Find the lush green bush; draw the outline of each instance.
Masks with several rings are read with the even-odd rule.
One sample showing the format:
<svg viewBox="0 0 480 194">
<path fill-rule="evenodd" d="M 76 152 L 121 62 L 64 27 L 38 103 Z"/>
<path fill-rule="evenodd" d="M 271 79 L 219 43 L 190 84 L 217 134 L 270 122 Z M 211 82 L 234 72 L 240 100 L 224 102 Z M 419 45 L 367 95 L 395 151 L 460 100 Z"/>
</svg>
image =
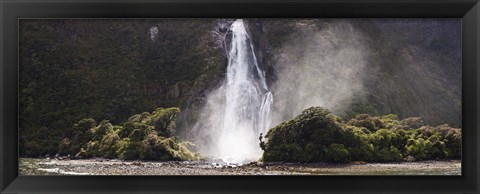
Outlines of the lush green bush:
<svg viewBox="0 0 480 194">
<path fill-rule="evenodd" d="M 115 158 L 116 156 L 116 151 L 115 146 L 116 142 L 120 140 L 120 139 L 119 135 L 115 132 L 114 133 L 113 131 L 108 133 L 103 136 L 99 146 L 99 152 L 103 154 L 100 155 L 105 158 Z"/>
<path fill-rule="evenodd" d="M 358 127 L 364 127 L 373 132 L 383 127 L 382 122 L 381 122 L 379 117 L 374 117 L 367 114 L 360 114 L 350 120 L 347 124 L 350 125 Z"/>
<path fill-rule="evenodd" d="M 176 124 L 175 123 L 175 119 L 180 112 L 179 108 L 174 107 L 172 108 L 165 108 L 167 109 L 160 108 L 154 111 L 146 121 L 148 125 L 154 126 L 154 128 L 161 136 L 170 137 L 175 133 Z"/>
<path fill-rule="evenodd" d="M 333 143 L 332 144 L 331 143 L 327 149 L 325 157 L 326 159 L 326 161 L 338 163 L 350 162 L 350 154 L 343 144 L 339 144 Z"/>
<path fill-rule="evenodd" d="M 386 147 L 382 148 L 376 147 L 376 149 L 374 152 L 374 161 L 381 162 L 397 162 L 402 160 L 403 156 L 399 150 L 395 147 L 393 146 L 389 146 L 391 147 Z"/>
<path fill-rule="evenodd" d="M 369 139 L 370 137 L 370 131 L 365 128 L 361 127 L 361 128 L 353 126 L 345 125 L 344 126 L 347 130 L 352 132 L 353 137 L 351 137 L 349 142 L 346 142 L 348 146 L 347 145 L 348 152 L 349 150 L 351 160 L 356 161 L 374 161 L 374 146 Z"/>
<path fill-rule="evenodd" d="M 114 129 L 114 126 L 107 120 L 103 120 L 99 125 L 95 127 L 90 129 L 91 134 L 92 132 L 93 138 L 94 140 L 99 141 L 102 139 L 105 134 L 109 133 L 113 133 Z"/>
<path fill-rule="evenodd" d="M 95 120 L 91 119 L 82 119 L 72 127 L 70 136 L 66 136 L 60 141 L 57 152 L 63 155 L 69 154 L 78 158 L 100 157 L 109 158 L 117 158 L 129 160 L 139 159 L 144 160 L 197 160 L 201 158 L 199 154 L 190 151 L 193 145 L 188 142 L 181 141 L 177 138 L 173 136 L 175 129 L 175 121 L 180 109 L 176 108 L 158 108 L 152 113 L 144 113 L 132 116 L 126 122 L 119 126 L 115 126 L 105 119 L 97 125 Z"/>
<path fill-rule="evenodd" d="M 460 158 L 462 153 L 461 147 L 462 137 L 461 133 L 461 129 L 452 129 L 451 131 L 450 129 L 446 135 L 444 140 L 447 151 L 447 155 L 450 157 L 455 158 Z"/>
<path fill-rule="evenodd" d="M 305 162 L 327 162 L 342 163 L 352 161 L 381 162 L 390 162 L 437 159 L 459 159 L 461 155 L 461 129 L 452 128 L 447 125 L 442 125 L 435 127 L 424 125 L 423 119 L 416 117 L 399 120 L 396 115 L 373 116 L 365 114 L 358 115 L 345 123 L 326 109 L 319 107 L 312 107 L 303 111 L 300 115 L 289 121 L 281 123 L 273 128 L 265 135 L 266 141 L 260 136 L 260 145 L 264 152 L 262 159 L 266 161 Z"/>
<path fill-rule="evenodd" d="M 400 125 L 406 126 L 410 129 L 417 129 L 423 126 L 425 126 L 425 122 L 424 122 L 423 118 L 419 117 L 409 117 L 411 118 L 407 118 L 400 121 Z"/>
<path fill-rule="evenodd" d="M 322 161 L 328 150 L 327 147 L 334 143 L 347 144 L 352 144 L 354 135 L 353 133 L 341 127 L 341 123 L 337 123 L 338 119 L 326 109 L 319 107 L 313 107 L 303 111 L 301 114 L 292 120 L 283 123 L 269 130 L 269 131 L 265 136 L 268 140 L 263 147 L 264 149 L 263 160 L 268 161 L 290 161 L 309 162 Z"/>
</svg>

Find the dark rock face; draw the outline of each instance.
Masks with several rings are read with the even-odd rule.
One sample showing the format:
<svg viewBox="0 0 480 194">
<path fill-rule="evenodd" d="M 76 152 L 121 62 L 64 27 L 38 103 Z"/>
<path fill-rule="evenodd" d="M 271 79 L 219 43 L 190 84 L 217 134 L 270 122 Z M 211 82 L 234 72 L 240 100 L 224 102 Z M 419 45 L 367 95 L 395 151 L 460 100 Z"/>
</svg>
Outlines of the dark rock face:
<svg viewBox="0 0 480 194">
<path fill-rule="evenodd" d="M 462 69 L 461 60 L 461 45 L 460 24 L 459 20 L 441 19 L 439 20 L 427 20 L 423 21 L 415 20 L 406 21 L 386 20 L 379 20 L 371 23 L 376 26 L 380 36 L 368 29 L 364 29 L 365 33 L 371 35 L 371 47 L 377 50 L 379 54 L 372 58 L 370 64 L 378 71 L 364 81 L 368 86 L 369 98 L 377 99 L 378 104 L 383 103 L 382 112 L 389 112 L 397 114 L 401 117 L 416 116 L 423 117 L 427 123 L 437 125 L 445 122 L 457 127 L 461 126 L 461 94 L 462 80 L 461 73 Z"/>
</svg>

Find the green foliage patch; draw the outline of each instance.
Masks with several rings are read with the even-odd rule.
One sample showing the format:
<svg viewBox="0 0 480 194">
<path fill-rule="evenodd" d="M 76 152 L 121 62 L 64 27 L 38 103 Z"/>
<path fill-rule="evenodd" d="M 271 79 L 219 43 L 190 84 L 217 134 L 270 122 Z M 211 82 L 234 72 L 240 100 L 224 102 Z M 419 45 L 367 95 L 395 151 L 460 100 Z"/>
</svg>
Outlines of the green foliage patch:
<svg viewBox="0 0 480 194">
<path fill-rule="evenodd" d="M 73 125 L 73 127 L 65 133 L 63 139 L 59 141 L 57 149 L 53 149 L 52 153 L 58 153 L 62 155 L 70 155 L 76 158 L 89 158 L 93 157 L 112 158 L 118 158 L 128 160 L 133 160 L 137 159 L 144 160 L 160 160 L 164 161 L 171 160 L 198 160 L 202 158 L 199 154 L 191 151 L 194 146 L 192 143 L 180 140 L 172 134 L 175 132 L 175 122 L 177 115 L 181 112 L 179 108 L 174 107 L 172 108 L 158 108 L 151 113 L 147 112 L 131 116 L 123 125 L 114 126 L 107 119 L 98 124 L 94 119 L 89 118 L 83 119 Z"/>
<path fill-rule="evenodd" d="M 459 159 L 461 155 L 461 129 L 442 125 L 435 127 L 425 125 L 422 119 L 418 117 L 407 118 L 400 121 L 396 115 L 373 116 L 366 114 L 359 114 L 347 122 L 344 122 L 324 108 L 320 107 L 312 107 L 305 110 L 299 115 L 290 121 L 284 122 L 269 130 L 265 137 L 267 141 L 261 141 L 260 145 L 264 152 L 262 157 L 263 161 L 302 162 L 324 162 L 343 163 L 353 161 L 378 162 L 392 162 L 437 159 Z"/>
<path fill-rule="evenodd" d="M 19 121 L 20 135 L 24 141 L 20 141 L 22 156 L 33 156 L 47 153 L 35 151 L 37 147 L 56 147 L 66 130 L 83 118 L 92 118 L 98 121 L 108 120 L 114 124 L 119 124 L 133 114 L 150 111 L 155 107 L 185 107 L 196 102 L 191 100 L 204 93 L 219 81 L 227 63 L 224 51 L 213 46 L 215 40 L 211 36 L 211 31 L 217 23 L 217 19 L 181 19 L 117 20 L 23 20 L 19 22 Z M 32 141 L 42 136 L 32 136 L 43 127 L 48 128 L 51 142 Z M 153 27 L 158 30 L 156 37 L 152 38 L 150 32 Z M 67 135 L 73 142 L 75 137 Z M 195 115 L 187 118 L 195 120 Z M 81 148 L 74 148 L 77 153 Z"/>
</svg>

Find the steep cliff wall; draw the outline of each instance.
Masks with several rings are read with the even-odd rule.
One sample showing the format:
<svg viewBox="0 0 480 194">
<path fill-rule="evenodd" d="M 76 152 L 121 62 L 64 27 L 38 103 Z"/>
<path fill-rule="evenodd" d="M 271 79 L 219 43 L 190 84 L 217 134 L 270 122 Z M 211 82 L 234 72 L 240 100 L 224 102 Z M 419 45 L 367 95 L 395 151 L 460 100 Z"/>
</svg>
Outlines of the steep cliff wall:
<svg viewBox="0 0 480 194">
<path fill-rule="evenodd" d="M 250 19 L 249 23 L 251 33 L 256 43 L 256 49 L 260 56 L 261 63 L 265 68 L 274 91 L 277 113 L 277 122 L 289 119 L 310 106 L 320 105 L 328 108 L 344 117 L 350 117 L 358 113 L 385 114 L 394 113 L 400 117 L 419 116 L 425 118 L 426 122 L 433 125 L 448 123 L 454 126 L 461 126 L 461 46 L 460 21 L 455 19 L 254 19 Z"/>
</svg>

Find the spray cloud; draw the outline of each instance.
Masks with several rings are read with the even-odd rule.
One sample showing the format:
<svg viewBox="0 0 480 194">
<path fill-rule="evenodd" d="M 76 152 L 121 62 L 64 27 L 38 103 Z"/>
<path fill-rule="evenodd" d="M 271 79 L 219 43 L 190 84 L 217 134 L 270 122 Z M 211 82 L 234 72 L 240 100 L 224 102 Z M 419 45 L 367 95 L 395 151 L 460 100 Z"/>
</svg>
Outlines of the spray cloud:
<svg viewBox="0 0 480 194">
<path fill-rule="evenodd" d="M 334 112 L 341 112 L 348 106 L 353 96 L 362 90 L 363 86 L 362 79 L 363 75 L 363 71 L 367 63 L 367 58 L 370 52 L 362 38 L 362 34 L 352 26 L 352 24 L 344 20 L 332 20 L 328 22 L 321 23 L 314 20 L 297 20 L 295 26 L 297 29 L 283 45 L 276 54 L 276 64 L 275 66 L 278 78 L 273 85 L 272 91 L 276 97 L 273 125 L 291 119 L 305 109 L 312 106 L 321 106 L 329 109 Z"/>
</svg>

